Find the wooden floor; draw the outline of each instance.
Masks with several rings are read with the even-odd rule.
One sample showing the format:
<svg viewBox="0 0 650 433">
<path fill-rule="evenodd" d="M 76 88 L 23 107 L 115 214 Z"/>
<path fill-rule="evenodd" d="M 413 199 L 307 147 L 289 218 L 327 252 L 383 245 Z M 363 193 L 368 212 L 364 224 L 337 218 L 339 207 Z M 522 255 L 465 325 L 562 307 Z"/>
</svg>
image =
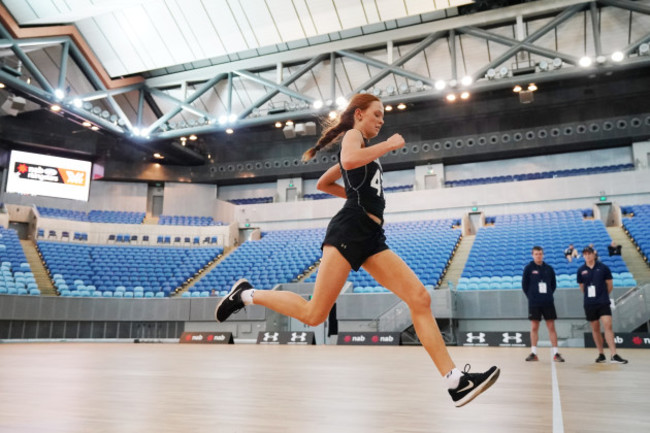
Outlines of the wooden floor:
<svg viewBox="0 0 650 433">
<path fill-rule="evenodd" d="M 450 347 L 451 354 L 460 368 L 471 362 L 473 371 L 482 371 L 495 363 L 503 370 L 494 387 L 463 408 L 454 407 L 435 369 L 421 347 L 383 347 L 207 345 L 90 343 L 32 343 L 28 344 L 0 344 L 0 432 L 44 432 L 73 433 L 132 432 L 136 433 L 187 432 L 359 433 L 364 432 L 500 432 L 608 432 L 641 433 L 650 431 L 650 350 L 628 350 L 619 352 L 631 361 L 628 365 L 594 364 L 595 349 L 562 349 L 567 362 L 555 365 L 561 409 L 554 417 L 553 372 L 548 349 L 541 349 L 538 363 L 525 363 L 528 349 Z"/>
</svg>

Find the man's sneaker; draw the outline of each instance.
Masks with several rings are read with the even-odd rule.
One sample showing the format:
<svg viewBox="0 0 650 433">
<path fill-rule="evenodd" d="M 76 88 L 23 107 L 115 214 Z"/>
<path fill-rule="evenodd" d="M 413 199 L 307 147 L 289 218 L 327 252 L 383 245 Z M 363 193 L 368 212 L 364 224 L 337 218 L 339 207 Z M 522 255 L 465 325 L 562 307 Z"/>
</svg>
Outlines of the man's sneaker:
<svg viewBox="0 0 650 433">
<path fill-rule="evenodd" d="M 617 354 L 616 354 L 612 356 L 610 361 L 611 363 L 626 364 L 628 363 L 628 360 L 622 358 Z"/>
<path fill-rule="evenodd" d="M 456 407 L 460 407 L 468 403 L 484 391 L 488 389 L 491 385 L 495 383 L 500 373 L 500 369 L 493 365 L 490 369 L 483 373 L 469 373 L 470 367 L 468 363 L 463 370 L 457 389 L 449 389 L 448 391 Z"/>
<path fill-rule="evenodd" d="M 530 354 L 525 360 L 529 362 L 532 361 L 538 361 L 538 356 L 534 353 L 530 353 Z"/>
<path fill-rule="evenodd" d="M 556 353 L 553 358 L 554 361 L 557 362 L 565 362 L 564 358 L 558 353 Z"/>
<path fill-rule="evenodd" d="M 228 294 L 220 301 L 215 310 L 215 318 L 217 322 L 223 322 L 229 318 L 233 314 L 244 308 L 244 304 L 241 298 L 241 295 L 244 290 L 252 289 L 252 285 L 245 279 L 241 279 L 235 283 Z"/>
<path fill-rule="evenodd" d="M 597 358 L 595 361 L 597 363 L 605 363 L 607 361 L 605 355 L 601 353 Z"/>
</svg>

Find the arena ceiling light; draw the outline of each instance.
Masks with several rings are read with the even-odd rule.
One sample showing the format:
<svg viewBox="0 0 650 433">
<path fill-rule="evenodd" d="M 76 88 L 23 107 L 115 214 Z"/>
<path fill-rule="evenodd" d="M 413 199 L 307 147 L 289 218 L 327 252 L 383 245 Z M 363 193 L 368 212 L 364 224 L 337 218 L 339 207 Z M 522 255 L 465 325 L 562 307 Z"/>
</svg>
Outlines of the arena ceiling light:
<svg viewBox="0 0 650 433">
<path fill-rule="evenodd" d="M 224 131 L 228 134 L 233 134 L 234 132 L 235 131 L 231 128 L 228 128 Z"/>
<path fill-rule="evenodd" d="M 456 99 L 456 95 L 452 93 L 451 93 L 446 96 L 446 100 L 449 102 L 454 102 Z"/>
<path fill-rule="evenodd" d="M 438 90 L 443 90 L 446 86 L 446 85 L 445 81 L 441 80 L 437 80 L 434 85 L 434 87 Z"/>
<path fill-rule="evenodd" d="M 592 60 L 590 57 L 586 56 L 583 57 L 579 59 L 579 65 L 582 67 L 586 67 L 584 68 L 591 66 L 592 62 Z"/>
<path fill-rule="evenodd" d="M 465 92 L 462 92 L 460 96 L 462 98 L 460 99 L 466 100 L 470 97 L 470 93 L 467 91 L 463 91 Z"/>
<path fill-rule="evenodd" d="M 618 51 L 615 51 L 617 52 L 612 53 L 611 57 L 612 61 L 617 62 L 619 62 L 623 60 L 624 59 L 624 55 L 622 52 Z"/>
<path fill-rule="evenodd" d="M 461 80 L 461 84 L 464 86 L 468 86 L 472 84 L 473 80 L 471 76 L 464 76 Z"/>
<path fill-rule="evenodd" d="M 650 44 L 646 43 L 643 43 L 639 45 L 638 51 L 639 55 L 650 55 Z"/>
<path fill-rule="evenodd" d="M 317 100 L 312 104 L 313 108 L 317 110 L 322 108 L 323 106 L 323 101 L 321 100 Z"/>
<path fill-rule="evenodd" d="M 392 105 L 386 105 L 384 108 L 385 111 L 389 112 L 393 110 L 393 109 Z"/>
</svg>

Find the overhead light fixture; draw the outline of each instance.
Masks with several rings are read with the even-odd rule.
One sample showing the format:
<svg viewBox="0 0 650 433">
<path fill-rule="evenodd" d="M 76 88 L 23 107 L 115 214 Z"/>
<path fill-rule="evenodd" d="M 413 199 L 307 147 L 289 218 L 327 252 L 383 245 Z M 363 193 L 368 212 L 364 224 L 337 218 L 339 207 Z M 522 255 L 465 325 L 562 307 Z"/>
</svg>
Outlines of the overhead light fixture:
<svg viewBox="0 0 650 433">
<path fill-rule="evenodd" d="M 65 97 L 65 93 L 64 90 L 58 88 L 54 90 L 54 95 L 57 99 L 61 100 Z"/>
<path fill-rule="evenodd" d="M 337 112 L 332 110 L 332 111 L 329 112 L 328 116 L 330 119 L 334 119 L 338 116 Z"/>
<path fill-rule="evenodd" d="M 522 87 L 520 85 L 516 85 L 515 87 L 514 85 L 513 92 L 518 93 L 522 91 Z"/>
<path fill-rule="evenodd" d="M 437 80 L 434 85 L 434 87 L 438 90 L 443 90 L 446 86 L 446 85 L 445 81 L 441 80 Z"/>
<path fill-rule="evenodd" d="M 396 90 L 394 86 L 392 85 L 390 85 L 386 87 L 386 91 L 387 95 L 391 96 L 395 94 Z"/>
<path fill-rule="evenodd" d="M 407 83 L 403 83 L 399 85 L 399 90 L 401 94 L 404 94 L 409 93 L 410 89 L 408 84 Z"/>
<path fill-rule="evenodd" d="M 496 70 L 493 68 L 489 68 L 486 72 L 485 77 L 490 80 L 496 78 Z"/>
<path fill-rule="evenodd" d="M 380 96 L 382 92 L 380 88 L 376 87 L 374 87 L 371 92 L 374 96 L 378 97 Z"/>
<path fill-rule="evenodd" d="M 291 120 L 287 120 L 285 123 L 286 126 L 290 126 L 294 125 L 294 122 Z"/>
<path fill-rule="evenodd" d="M 81 124 L 85 127 L 91 127 L 92 125 L 89 121 L 85 121 Z"/>
<path fill-rule="evenodd" d="M 100 128 L 98 126 L 94 125 L 92 127 L 91 125 L 91 130 L 96 131 L 98 131 Z"/>
<path fill-rule="evenodd" d="M 639 55 L 650 55 L 650 44 L 646 43 L 643 43 L 639 45 L 638 51 Z"/>
<path fill-rule="evenodd" d="M 415 87 L 416 91 L 423 91 L 424 89 L 424 85 L 423 81 L 419 80 L 418 79 L 415 83 Z"/>
<path fill-rule="evenodd" d="M 555 57 L 552 61 L 552 66 L 556 69 L 560 68 L 563 64 L 563 60 L 558 57 Z"/>
<path fill-rule="evenodd" d="M 234 132 L 235 131 L 231 128 L 228 128 L 224 131 L 228 134 L 233 134 Z"/>
<path fill-rule="evenodd" d="M 464 76 L 461 80 L 461 84 L 464 86 L 469 86 L 471 83 L 472 85 L 473 80 L 471 76 Z"/>
<path fill-rule="evenodd" d="M 590 57 L 586 56 L 580 58 L 579 63 L 580 66 L 585 68 L 591 66 L 592 62 L 592 60 Z"/>
<path fill-rule="evenodd" d="M 454 102 L 456 99 L 456 95 L 452 93 L 451 93 L 446 96 L 446 100 L 450 102 Z"/>
<path fill-rule="evenodd" d="M 73 106 L 77 108 L 82 108 L 83 104 L 83 101 L 81 99 L 77 98 L 74 98 L 72 102 Z"/>
<path fill-rule="evenodd" d="M 199 138 L 195 135 L 193 134 L 189 136 L 189 140 L 194 141 L 195 141 Z"/>
<path fill-rule="evenodd" d="M 183 142 L 183 143 L 187 141 L 187 137 L 183 136 L 181 137 L 180 138 L 181 142 Z"/>
<path fill-rule="evenodd" d="M 228 120 L 228 117 L 224 115 L 223 115 L 219 117 L 218 122 L 223 125 L 224 124 L 226 124 Z"/>
<path fill-rule="evenodd" d="M 321 100 L 317 100 L 313 102 L 313 108 L 315 109 L 319 109 L 323 107 L 323 101 Z"/>
<path fill-rule="evenodd" d="M 618 51 L 612 53 L 611 57 L 612 61 L 619 62 L 623 60 L 624 59 L 624 55 L 622 52 Z"/>
<path fill-rule="evenodd" d="M 461 99 L 465 100 L 469 98 L 470 94 L 469 92 L 465 91 L 463 92 L 462 92 L 460 96 L 461 98 Z"/>
<path fill-rule="evenodd" d="M 402 110 L 406 109 L 406 104 L 404 103 L 400 103 L 397 105 L 397 109 Z"/>
<path fill-rule="evenodd" d="M 344 109 L 348 104 L 348 100 L 344 97 L 341 96 L 336 99 L 336 104 L 339 109 Z"/>
<path fill-rule="evenodd" d="M 164 159 L 164 156 L 157 152 L 153 154 L 154 158 L 160 159 Z"/>
<path fill-rule="evenodd" d="M 507 67 L 503 66 L 499 69 L 499 78 L 503 78 L 508 76 L 509 72 L 509 70 Z"/>
<path fill-rule="evenodd" d="M 62 109 L 60 105 L 56 104 L 55 104 L 50 107 L 51 111 L 57 112 L 62 110 L 60 109 Z"/>
<path fill-rule="evenodd" d="M 384 110 L 389 112 L 393 110 L 393 109 L 392 105 L 386 105 L 384 108 Z"/>
<path fill-rule="evenodd" d="M 5 84 L 0 82 L 0 89 L 1 89 L 5 88 Z"/>
<path fill-rule="evenodd" d="M 281 128 L 283 126 L 282 122 L 278 121 L 275 122 L 275 127 L 277 128 Z"/>
<path fill-rule="evenodd" d="M 544 60 L 541 60 L 537 65 L 540 71 L 548 71 L 549 69 L 549 65 L 548 61 Z"/>
<path fill-rule="evenodd" d="M 535 91 L 539 88 L 533 83 L 531 83 L 529 84 L 527 89 L 530 91 Z"/>
</svg>

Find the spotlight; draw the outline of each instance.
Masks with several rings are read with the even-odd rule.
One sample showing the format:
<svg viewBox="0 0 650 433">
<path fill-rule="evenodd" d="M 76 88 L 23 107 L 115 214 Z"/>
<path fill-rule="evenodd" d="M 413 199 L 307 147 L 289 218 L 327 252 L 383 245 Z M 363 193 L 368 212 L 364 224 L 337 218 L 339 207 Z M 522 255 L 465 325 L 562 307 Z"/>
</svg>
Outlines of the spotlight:
<svg viewBox="0 0 650 433">
<path fill-rule="evenodd" d="M 347 106 L 348 102 L 346 98 L 342 97 L 338 97 L 336 100 L 336 104 L 339 109 L 343 109 Z"/>
<path fill-rule="evenodd" d="M 338 115 L 337 112 L 332 110 L 333 111 L 330 111 L 328 115 L 330 119 L 335 119 L 337 116 Z"/>
<path fill-rule="evenodd" d="M 224 131 L 228 134 L 233 134 L 234 132 L 235 131 L 231 128 L 228 128 Z"/>
<path fill-rule="evenodd" d="M 454 102 L 456 99 L 456 95 L 452 93 L 451 93 L 446 96 L 446 100 L 450 102 Z"/>
<path fill-rule="evenodd" d="M 73 106 L 77 108 L 82 108 L 83 103 L 80 99 L 76 98 L 72 101 Z"/>
<path fill-rule="evenodd" d="M 435 85 L 434 85 L 437 90 L 443 90 L 446 86 L 446 85 L 445 81 L 441 80 L 439 80 L 435 82 Z"/>
<path fill-rule="evenodd" d="M 51 106 L 50 109 L 55 112 L 61 111 L 61 106 L 56 104 L 55 104 Z"/>
<path fill-rule="evenodd" d="M 219 120 L 219 123 L 223 125 L 223 124 L 227 123 L 228 119 L 227 116 L 223 115 L 221 117 L 220 115 L 218 122 Z"/>
<path fill-rule="evenodd" d="M 563 63 L 562 59 L 561 59 L 557 57 L 553 59 L 552 64 L 553 67 L 556 68 L 556 69 L 561 67 Z"/>
<path fill-rule="evenodd" d="M 596 62 L 599 64 L 603 64 L 605 63 L 607 59 L 606 57 L 601 55 L 596 57 Z"/>
<path fill-rule="evenodd" d="M 287 126 L 293 126 L 294 124 L 295 123 L 291 120 L 287 120 L 285 124 Z"/>
<path fill-rule="evenodd" d="M 159 153 L 155 153 L 153 154 L 154 158 L 159 159 L 164 159 L 164 156 Z"/>
<path fill-rule="evenodd" d="M 409 93 L 410 90 L 408 84 L 404 83 L 402 83 L 401 85 L 400 83 L 399 90 L 401 94 L 404 94 Z"/>
<path fill-rule="evenodd" d="M 64 90 L 60 89 L 56 88 L 58 89 L 55 89 L 54 94 L 57 99 L 61 100 L 65 97 L 65 93 Z"/>
<path fill-rule="evenodd" d="M 189 136 L 189 140 L 194 141 L 195 141 L 199 138 L 195 135 L 193 134 Z"/>
<path fill-rule="evenodd" d="M 579 64 L 582 67 L 587 67 L 591 66 L 592 63 L 592 59 L 586 56 L 585 56 L 581 58 L 580 57 Z"/>
<path fill-rule="evenodd" d="M 323 101 L 321 100 L 316 100 L 315 102 L 314 100 L 313 107 L 315 109 L 319 109 L 323 107 Z"/>
<path fill-rule="evenodd" d="M 611 58 L 613 61 L 618 62 L 622 61 L 624 59 L 624 55 L 622 52 L 618 51 L 612 53 Z"/>
<path fill-rule="evenodd" d="M 86 121 L 85 121 L 81 124 L 85 127 L 90 127 L 93 125 L 90 122 Z"/>
<path fill-rule="evenodd" d="M 374 87 L 371 92 L 374 96 L 378 97 L 380 96 L 382 92 L 380 88 Z"/>
<path fill-rule="evenodd" d="M 391 96 L 394 95 L 396 90 L 394 86 L 390 85 L 386 87 L 386 91 L 387 95 Z"/>
<path fill-rule="evenodd" d="M 275 123 L 275 127 L 277 128 L 281 128 L 283 126 L 282 122 L 278 121 Z"/>
<path fill-rule="evenodd" d="M 496 78 L 496 70 L 492 68 L 491 68 L 489 69 L 488 69 L 485 75 L 485 77 L 491 80 L 495 78 Z"/>
<path fill-rule="evenodd" d="M 231 114 L 228 116 L 228 120 L 230 123 L 234 123 L 237 119 L 237 115 L 233 114 Z"/>
<path fill-rule="evenodd" d="M 643 43 L 639 45 L 639 49 L 638 50 L 639 55 L 650 55 L 650 44 L 646 43 Z"/>
<path fill-rule="evenodd" d="M 538 64 L 540 71 L 548 71 L 549 69 L 549 65 L 547 61 L 545 60 L 541 60 Z"/>
<path fill-rule="evenodd" d="M 499 76 L 500 78 L 507 77 L 509 73 L 509 71 L 507 67 L 504 66 L 499 69 Z"/>
<path fill-rule="evenodd" d="M 0 89 L 1 89 L 5 88 L 5 84 L 4 83 L 0 83 Z"/>
<path fill-rule="evenodd" d="M 94 124 L 91 128 L 91 130 L 95 131 L 99 130 L 99 127 L 95 125 Z"/>
<path fill-rule="evenodd" d="M 417 80 L 415 83 L 416 92 L 417 91 L 423 91 L 424 89 L 424 84 L 421 80 Z"/>
<path fill-rule="evenodd" d="M 402 103 L 400 103 L 397 105 L 397 109 L 402 110 L 406 109 L 406 104 Z"/>
<path fill-rule="evenodd" d="M 471 83 L 472 85 L 473 80 L 471 76 L 464 76 L 461 81 L 461 84 L 464 86 L 469 86 Z"/>
<path fill-rule="evenodd" d="M 530 83 L 528 86 L 528 90 L 531 91 L 536 91 L 538 88 L 534 83 Z"/>
<path fill-rule="evenodd" d="M 513 92 L 518 93 L 522 91 L 522 87 L 519 85 L 517 85 L 513 88 Z"/>
<path fill-rule="evenodd" d="M 386 105 L 384 108 L 384 110 L 389 112 L 393 110 L 393 109 L 392 105 Z"/>
<path fill-rule="evenodd" d="M 461 99 L 465 100 L 469 98 L 470 94 L 469 92 L 465 91 L 463 92 L 462 92 L 460 96 L 461 98 Z"/>
<path fill-rule="evenodd" d="M 180 138 L 181 142 L 185 143 L 187 141 L 187 137 L 183 137 L 185 136 L 181 137 Z"/>
</svg>

